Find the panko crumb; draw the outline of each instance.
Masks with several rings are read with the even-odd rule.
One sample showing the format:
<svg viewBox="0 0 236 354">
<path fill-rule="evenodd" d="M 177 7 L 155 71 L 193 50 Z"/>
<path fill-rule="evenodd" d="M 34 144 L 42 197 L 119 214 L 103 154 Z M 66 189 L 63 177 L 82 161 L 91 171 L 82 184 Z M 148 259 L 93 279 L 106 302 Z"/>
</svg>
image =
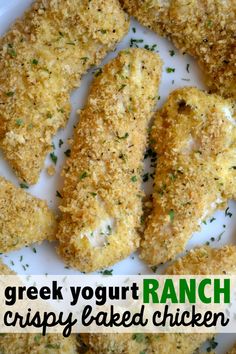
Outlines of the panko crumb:
<svg viewBox="0 0 236 354">
<path fill-rule="evenodd" d="M 92 66 L 98 64 L 101 60 L 127 32 L 129 26 L 128 17 L 121 8 L 118 0 L 82 0 L 78 1 L 64 0 L 37 0 L 21 19 L 16 22 L 12 27 L 0 40 L 0 117 L 1 121 L 0 134 L 0 146 L 6 158 L 15 171 L 19 178 L 30 184 L 36 184 L 47 154 L 51 149 L 51 141 L 58 129 L 64 127 L 68 119 L 70 111 L 70 93 L 72 89 L 79 86 L 81 77 Z"/>
<path fill-rule="evenodd" d="M 205 75 L 206 82 L 212 92 L 215 92 L 225 97 L 232 97 L 236 100 L 236 0 L 219 1 L 213 0 L 150 0 L 121 0 L 125 9 L 130 15 L 135 17 L 144 25 L 173 41 L 174 45 L 183 53 L 187 53 L 196 58 Z"/>
<path fill-rule="evenodd" d="M 147 128 L 151 118 L 156 101 L 161 74 L 162 63 L 158 55 L 144 49 L 129 49 L 123 51 L 113 60 L 107 64 L 93 82 L 86 107 L 81 113 L 79 123 L 75 131 L 71 151 L 71 155 L 68 159 L 64 170 L 65 180 L 62 193 L 63 199 L 60 207 L 62 215 L 57 236 L 59 240 L 59 253 L 67 264 L 82 271 L 88 272 L 109 266 L 124 258 L 137 249 L 140 239 L 137 229 L 140 225 L 142 210 L 141 176 L 143 155 L 147 144 Z"/>
<path fill-rule="evenodd" d="M 155 116 L 151 134 L 152 147 L 158 156 L 158 161 L 154 181 L 154 188 L 152 196 L 153 204 L 152 211 L 146 221 L 147 226 L 144 233 L 144 237 L 141 243 L 141 257 L 150 265 L 154 266 L 175 258 L 177 254 L 182 253 L 193 232 L 200 230 L 202 222 L 212 215 L 216 209 L 225 208 L 227 200 L 236 198 L 236 171 L 235 167 L 236 155 L 236 108 L 233 101 L 224 99 L 216 95 L 210 95 L 195 88 L 187 87 L 173 91 L 162 108 Z"/>
<path fill-rule="evenodd" d="M 56 172 L 56 170 L 54 166 L 52 165 L 51 165 L 47 167 L 47 172 L 49 176 L 54 176 Z"/>
<path fill-rule="evenodd" d="M 54 240 L 56 231 L 56 220 L 53 212 L 48 207 L 45 201 L 36 198 L 25 192 L 25 190 L 16 187 L 11 183 L 2 177 L 0 177 L 0 253 L 4 253 L 19 249 L 27 245 L 37 242 L 41 242 L 46 239 L 49 240 Z"/>
</svg>

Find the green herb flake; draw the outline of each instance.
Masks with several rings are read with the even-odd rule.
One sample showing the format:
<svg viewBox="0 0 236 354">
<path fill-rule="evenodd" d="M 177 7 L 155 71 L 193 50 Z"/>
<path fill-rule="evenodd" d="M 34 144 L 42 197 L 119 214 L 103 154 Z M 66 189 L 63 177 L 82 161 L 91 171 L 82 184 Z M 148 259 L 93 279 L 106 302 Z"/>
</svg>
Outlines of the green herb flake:
<svg viewBox="0 0 236 354">
<path fill-rule="evenodd" d="M 89 58 L 87 57 L 81 57 L 81 59 L 83 63 L 84 66 L 85 64 Z"/>
<path fill-rule="evenodd" d="M 56 191 L 56 197 L 63 199 L 61 198 L 63 198 L 60 192 L 58 191 Z"/>
<path fill-rule="evenodd" d="M 187 64 L 186 66 L 186 70 L 189 74 L 189 70 L 190 64 Z"/>
<path fill-rule="evenodd" d="M 40 335 L 36 335 L 34 338 L 34 340 L 36 344 L 40 344 L 41 335 L 39 334 Z"/>
<path fill-rule="evenodd" d="M 64 154 L 68 157 L 72 156 L 71 155 L 71 150 L 69 149 L 65 151 Z"/>
<path fill-rule="evenodd" d="M 112 272 L 113 274 L 113 269 L 109 270 L 106 270 L 100 271 L 101 274 L 105 276 L 112 276 L 113 275 Z"/>
<path fill-rule="evenodd" d="M 137 49 L 138 47 L 138 43 L 143 43 L 144 40 L 142 39 L 135 39 L 131 38 L 130 43 L 130 47 L 134 47 L 134 45 Z"/>
<path fill-rule="evenodd" d="M 53 151 L 51 154 L 50 152 L 50 157 L 54 164 L 56 165 L 57 163 L 58 158 L 57 157 Z"/>
<path fill-rule="evenodd" d="M 11 97 L 13 97 L 15 93 L 16 92 L 10 91 L 8 92 L 6 92 L 6 96 Z"/>
<path fill-rule="evenodd" d="M 171 73 L 175 72 L 175 68 L 167 67 L 166 70 L 167 73 Z"/>
<path fill-rule="evenodd" d="M 17 56 L 17 54 L 15 50 L 13 49 L 13 45 L 12 44 L 8 44 L 8 46 L 7 53 L 13 58 Z"/>
<path fill-rule="evenodd" d="M 126 132 L 123 136 L 119 136 L 119 135 L 120 134 L 116 133 L 116 137 L 120 140 L 123 140 L 128 138 L 129 134 Z"/>
<path fill-rule="evenodd" d="M 88 174 L 85 170 L 80 176 L 79 179 L 82 180 L 86 178 L 87 176 L 88 178 Z"/>
<path fill-rule="evenodd" d="M 103 70 L 102 72 L 102 68 L 98 68 L 94 75 L 96 77 L 97 77 L 102 74 Z"/>
<path fill-rule="evenodd" d="M 58 145 L 60 149 L 61 147 L 64 143 L 62 139 L 60 139 Z"/>
<path fill-rule="evenodd" d="M 172 209 L 169 211 L 169 215 L 171 223 L 173 223 L 175 215 L 174 210 Z"/>
<path fill-rule="evenodd" d="M 126 84 L 122 84 L 118 91 L 119 92 L 123 90 L 126 86 Z"/>
<path fill-rule="evenodd" d="M 40 62 L 36 59 L 33 59 L 31 63 L 34 65 L 36 65 Z"/>
<path fill-rule="evenodd" d="M 25 189 L 29 189 L 29 186 L 25 183 L 20 183 L 20 188 Z"/>
<path fill-rule="evenodd" d="M 98 194 L 94 192 L 90 192 L 90 196 L 91 195 L 94 197 L 98 196 L 96 195 Z"/>
<path fill-rule="evenodd" d="M 131 179 L 132 182 L 137 182 L 137 177 L 136 176 L 132 176 Z"/>
<path fill-rule="evenodd" d="M 134 26 L 132 29 L 133 33 L 136 33 L 136 28 Z"/>
<path fill-rule="evenodd" d="M 169 52 L 170 56 L 174 56 L 175 55 L 175 51 L 173 50 L 169 50 Z"/>
<path fill-rule="evenodd" d="M 35 247 L 34 246 L 32 249 L 33 253 L 35 253 L 36 255 L 37 251 Z"/>
<path fill-rule="evenodd" d="M 232 217 L 232 213 L 230 212 L 229 211 L 229 206 L 225 211 L 225 215 L 227 218 L 227 216 L 231 218 Z"/>
<path fill-rule="evenodd" d="M 52 349 L 60 349 L 60 344 L 53 344 L 49 343 L 45 345 L 45 348 Z"/>
<path fill-rule="evenodd" d="M 133 333 L 132 339 L 139 343 L 142 343 L 145 339 L 145 335 L 141 333 L 135 333 L 134 335 Z"/>
<path fill-rule="evenodd" d="M 23 120 L 21 119 L 17 119 L 16 121 L 16 125 L 19 126 L 23 126 L 24 124 Z"/>
</svg>

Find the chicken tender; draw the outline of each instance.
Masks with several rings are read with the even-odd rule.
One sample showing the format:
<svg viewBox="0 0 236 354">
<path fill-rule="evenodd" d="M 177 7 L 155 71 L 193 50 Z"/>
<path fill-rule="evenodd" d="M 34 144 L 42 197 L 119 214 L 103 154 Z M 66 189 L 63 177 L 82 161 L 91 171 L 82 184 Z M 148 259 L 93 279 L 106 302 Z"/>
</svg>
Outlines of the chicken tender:
<svg viewBox="0 0 236 354">
<path fill-rule="evenodd" d="M 176 333 L 152 334 L 124 334 L 105 334 L 101 335 L 93 334 L 83 334 L 82 338 L 94 354 L 110 354 L 114 353 L 119 354 L 139 354 L 143 352 L 150 354 L 168 354 L 172 353 L 179 354 L 191 354 L 205 341 L 211 337 L 209 333 L 199 334 L 180 334 Z M 235 265 L 236 250 L 236 246 L 226 246 L 220 249 L 213 249 L 206 247 L 197 248 L 191 251 L 185 256 L 172 264 L 165 272 L 169 275 L 198 275 L 227 274 L 236 275 L 236 263 Z"/>
<path fill-rule="evenodd" d="M 10 334 L 0 334 L 0 350 L 1 354 L 74 354 L 79 353 L 77 346 L 77 340 L 76 335 L 72 335 L 68 338 L 64 338 L 61 334 L 47 334 L 45 337 L 40 334 L 20 334 L 12 333 Z M 16 274 L 0 261 L 0 275 L 14 275 Z"/>
<path fill-rule="evenodd" d="M 25 15 L 22 20 L 18 20 L 10 30 L 0 41 L 0 117 L 1 121 L 0 134 L 0 145 L 7 159 L 16 172 L 19 178 L 30 184 L 36 183 L 47 153 L 51 150 L 52 137 L 58 129 L 65 126 L 70 112 L 70 99 L 69 95 L 72 89 L 78 86 L 82 75 L 93 65 L 98 64 L 108 51 L 112 49 L 128 30 L 129 25 L 126 14 L 122 10 L 118 0 L 82 0 L 78 1 L 60 0 L 37 0 L 31 9 Z"/>
<path fill-rule="evenodd" d="M 147 130 L 156 100 L 161 73 L 161 61 L 158 55 L 143 49 L 132 49 L 123 51 L 113 60 L 104 67 L 93 83 L 86 107 L 81 113 L 80 120 L 74 134 L 74 140 L 71 151 L 71 156 L 68 160 L 64 171 L 65 177 L 61 209 L 62 215 L 57 236 L 60 242 L 59 253 L 68 265 L 75 267 L 82 271 L 89 272 L 111 265 L 127 256 L 139 247 L 139 236 L 137 231 L 142 213 L 141 173 L 143 156 L 147 141 Z"/>
<path fill-rule="evenodd" d="M 226 353 L 228 354 L 236 354 L 236 344 L 231 350 Z"/>
<path fill-rule="evenodd" d="M 168 0 L 164 1 L 160 0 L 122 0 L 125 9 L 129 14 L 134 16 L 144 25 L 158 33 L 172 40 L 176 47 L 184 53 L 188 53 L 196 58 L 206 77 L 206 82 L 212 92 L 216 92 L 226 97 L 232 97 L 236 100 L 236 4 L 235 0 Z"/>
<path fill-rule="evenodd" d="M 7 181 L 2 177 L 0 177 L 0 253 L 3 253 L 18 249 L 27 245 L 47 239 L 51 240 L 55 238 L 56 228 L 56 222 L 54 214 L 48 207 L 45 201 L 36 198 L 27 193 L 22 189 L 16 187 L 11 183 Z"/>
<path fill-rule="evenodd" d="M 158 162 L 154 181 L 153 202 L 152 211 L 147 220 L 147 224 L 141 244 L 141 257 L 150 265 L 157 265 L 172 259 L 184 250 L 187 242 L 190 238 L 192 233 L 200 229 L 201 223 L 217 209 L 225 207 L 227 199 L 236 199 L 236 110 L 232 101 L 223 99 L 215 95 L 209 95 L 195 88 L 188 87 L 172 92 L 163 107 L 156 115 L 151 135 L 152 146 L 158 156 Z"/>
</svg>

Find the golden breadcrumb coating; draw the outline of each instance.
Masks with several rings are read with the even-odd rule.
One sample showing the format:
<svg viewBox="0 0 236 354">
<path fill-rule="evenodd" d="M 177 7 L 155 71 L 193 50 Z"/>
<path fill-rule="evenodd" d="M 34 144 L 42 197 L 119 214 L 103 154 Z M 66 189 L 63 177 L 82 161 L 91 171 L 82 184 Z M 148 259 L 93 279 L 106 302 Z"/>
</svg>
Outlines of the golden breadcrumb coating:
<svg viewBox="0 0 236 354">
<path fill-rule="evenodd" d="M 226 353 L 228 354 L 236 354 L 236 344 L 231 350 Z"/>
<path fill-rule="evenodd" d="M 92 349 L 92 353 L 99 354 L 101 353 L 106 354 L 139 354 L 143 352 L 150 354 L 191 354 L 205 341 L 211 337 L 209 333 L 201 334 L 180 334 L 176 333 L 160 334 L 143 334 L 137 338 L 135 334 L 126 334 L 106 334 L 102 335 L 92 334 L 83 334 L 82 337 L 87 346 Z M 236 265 L 235 261 L 236 253 L 236 246 L 228 246 L 218 249 L 214 249 L 207 247 L 197 248 L 191 251 L 185 256 L 176 261 L 166 269 L 165 273 L 169 275 L 202 275 L 225 274 L 236 274 Z"/>
<path fill-rule="evenodd" d="M 195 57 L 206 75 L 206 82 L 212 91 L 220 94 L 226 97 L 232 97 L 236 100 L 236 4 L 235 0 L 169 0 L 165 1 L 159 0 L 122 0 L 125 9 L 129 14 L 134 16 L 144 25 L 158 33 L 171 39 L 178 49 Z"/>
<path fill-rule="evenodd" d="M 68 338 L 64 338 L 61 334 L 47 334 L 45 337 L 40 334 L 20 334 L 12 333 L 10 334 L 0 334 L 0 353 L 3 354 L 75 354 L 79 354 L 77 343 L 77 339 L 76 335 L 72 335 Z M 3 264 L 0 259 L 0 275 L 16 275 L 16 273 Z"/>
<path fill-rule="evenodd" d="M 235 260 L 236 254 L 236 246 L 232 245 L 228 245 L 218 249 L 206 246 L 200 247 L 189 251 L 186 256 L 181 258 L 176 261 L 166 269 L 166 274 L 171 275 L 181 275 L 185 274 L 204 275 L 224 275 L 228 274 L 235 275 L 236 273 L 236 264 Z"/>
<path fill-rule="evenodd" d="M 172 259 L 184 250 L 187 242 L 194 231 L 199 230 L 202 222 L 218 208 L 224 208 L 227 199 L 236 198 L 236 111 L 232 101 L 223 99 L 215 95 L 209 95 L 195 88 L 188 87 L 173 91 L 161 110 L 156 115 L 151 135 L 151 143 L 158 156 L 158 162 L 154 181 L 153 202 L 153 209 L 147 220 L 147 224 L 141 244 L 141 257 L 150 265 L 157 265 Z"/>
<path fill-rule="evenodd" d="M 79 354 L 77 343 L 76 335 L 72 335 L 68 338 L 64 338 L 61 334 L 47 334 L 45 337 L 40 334 L 17 334 L 0 334 L 0 350 L 1 354 Z"/>
<path fill-rule="evenodd" d="M 60 242 L 59 253 L 67 264 L 86 272 L 93 271 L 111 265 L 127 256 L 139 247 L 139 236 L 137 231 L 142 213 L 141 173 L 143 156 L 147 140 L 147 129 L 156 100 L 161 73 L 161 61 L 158 55 L 143 49 L 131 49 L 120 52 L 118 56 L 104 67 L 102 73 L 95 79 L 91 89 L 87 104 L 80 117 L 80 121 L 75 131 L 71 155 L 64 170 L 65 179 L 61 209 L 62 215 L 57 236 Z"/>
<path fill-rule="evenodd" d="M 51 150 L 52 137 L 58 129 L 65 126 L 70 112 L 69 95 L 72 89 L 78 86 L 82 75 L 93 65 L 98 64 L 108 51 L 112 49 L 128 30 L 129 25 L 126 14 L 122 10 L 118 0 L 37 0 L 32 7 L 4 36 L 0 41 L 0 115 L 1 122 L 0 133 L 0 145 L 6 157 L 20 178 L 31 184 L 36 183 L 47 153 Z"/>
<path fill-rule="evenodd" d="M 55 238 L 56 228 L 56 221 L 53 212 L 48 207 L 45 201 L 36 198 L 25 192 L 25 190 L 16 187 L 2 177 L 0 177 L 0 252 L 3 253 L 18 249 L 27 245 L 47 239 L 51 240 Z"/>
</svg>

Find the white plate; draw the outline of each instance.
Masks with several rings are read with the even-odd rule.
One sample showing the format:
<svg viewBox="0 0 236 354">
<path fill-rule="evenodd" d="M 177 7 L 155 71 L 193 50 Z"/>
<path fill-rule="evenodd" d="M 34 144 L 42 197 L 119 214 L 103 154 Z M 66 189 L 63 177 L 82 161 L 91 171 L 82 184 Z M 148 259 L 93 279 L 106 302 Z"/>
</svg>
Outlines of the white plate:
<svg viewBox="0 0 236 354">
<path fill-rule="evenodd" d="M 116 51 L 109 54 L 105 59 L 101 65 L 108 62 L 112 58 L 116 56 L 121 49 L 129 47 L 131 38 L 144 39 L 138 46 L 142 47 L 146 44 L 150 45 L 157 44 L 156 50 L 160 55 L 164 62 L 162 80 L 159 92 L 160 98 L 158 104 L 159 108 L 173 89 L 185 86 L 196 86 L 200 88 L 205 88 L 203 83 L 202 76 L 194 60 L 187 55 L 182 55 L 166 40 L 162 38 L 145 28 L 139 25 L 136 21 L 132 21 L 129 33 L 117 47 Z M 81 84 L 81 88 L 74 91 L 71 96 L 71 101 L 72 109 L 70 118 L 66 128 L 59 131 L 53 140 L 56 147 L 55 153 L 58 157 L 58 162 L 56 168 L 56 175 L 52 177 L 47 176 L 46 167 L 51 163 L 48 156 L 45 162 L 45 167 L 41 174 L 38 184 L 30 187 L 29 193 L 48 201 L 49 206 L 57 210 L 59 200 L 56 196 L 56 190 L 60 191 L 62 183 L 60 176 L 60 172 L 65 159 L 64 151 L 68 148 L 66 142 L 72 135 L 73 127 L 78 121 L 76 114 L 77 109 L 82 108 L 85 104 L 87 95 L 93 76 L 94 69 L 91 69 L 88 74 L 84 76 Z M 50 244 L 45 242 L 41 245 L 34 245 L 6 255 L 2 255 L 3 261 L 7 264 L 15 271 L 22 274 L 76 274 L 74 270 L 66 269 L 64 265 L 55 252 L 55 244 Z M 220 246 L 227 243 L 235 243 L 234 237 L 236 232 L 236 220 L 234 216 L 236 213 L 236 203 L 231 201 L 229 204 L 230 212 L 234 215 L 230 218 L 226 216 L 224 211 L 218 211 L 212 216 L 217 220 L 212 221 L 208 220 L 206 225 L 203 224 L 201 232 L 195 233 L 189 243 L 187 248 L 190 248 L 210 241 L 212 246 Z M 31 0 L 0 0 L 0 35 L 4 34 L 14 19 L 20 16 L 24 11 L 33 1 Z M 112 267 L 114 274 L 147 274 L 151 272 L 144 263 L 139 260 L 136 253 Z M 221 354 L 225 353 L 236 339 L 236 335 L 219 335 L 216 340 L 219 344 L 217 348 L 217 353 Z M 6 161 L 0 156 L 0 175 L 5 176 L 16 185 L 20 185 Z M 175 68 L 175 72 L 171 73 L 166 72 L 167 67 Z M 64 140 L 64 145 L 60 149 L 58 146 L 59 139 Z M 224 231 L 220 241 L 218 241 L 218 237 Z M 170 53 L 174 49 L 175 55 L 171 56 Z M 214 237 L 216 241 L 212 242 L 211 237 Z M 189 73 L 186 65 L 189 64 Z M 136 28 L 135 34 L 133 28 Z M 144 189 L 148 189 L 147 185 Z"/>
</svg>

